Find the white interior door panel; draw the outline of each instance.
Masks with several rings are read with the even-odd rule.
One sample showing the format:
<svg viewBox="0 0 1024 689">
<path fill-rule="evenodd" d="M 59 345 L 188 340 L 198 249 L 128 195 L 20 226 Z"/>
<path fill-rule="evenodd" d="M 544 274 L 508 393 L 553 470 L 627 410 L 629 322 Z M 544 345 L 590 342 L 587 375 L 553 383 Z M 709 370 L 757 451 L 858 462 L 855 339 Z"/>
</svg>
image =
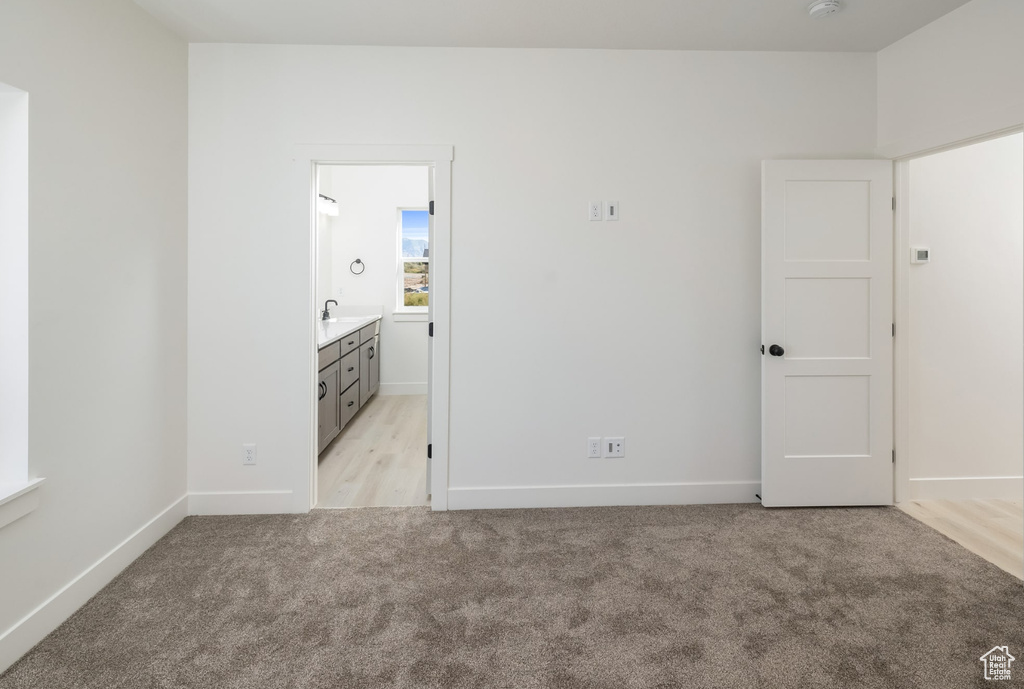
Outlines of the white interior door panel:
<svg viewBox="0 0 1024 689">
<path fill-rule="evenodd" d="M 880 505 L 893 503 L 892 451 L 892 162 L 864 160 L 802 161 L 764 161 L 762 180 L 762 339 L 765 349 L 762 364 L 762 504 L 769 506 Z"/>
</svg>

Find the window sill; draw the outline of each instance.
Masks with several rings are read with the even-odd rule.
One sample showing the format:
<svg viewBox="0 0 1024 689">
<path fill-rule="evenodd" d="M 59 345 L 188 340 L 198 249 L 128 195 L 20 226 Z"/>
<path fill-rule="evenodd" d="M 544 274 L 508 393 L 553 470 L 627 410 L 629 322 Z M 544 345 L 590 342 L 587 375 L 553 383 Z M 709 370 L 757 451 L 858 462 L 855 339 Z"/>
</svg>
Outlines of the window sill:
<svg viewBox="0 0 1024 689">
<path fill-rule="evenodd" d="M 429 318 L 429 313 L 425 311 L 393 311 L 393 320 L 396 322 L 426 322 Z"/>
<path fill-rule="evenodd" d="M 6 484 L 0 485 L 0 528 L 1 528 L 28 514 L 38 506 L 39 496 L 35 491 L 45 480 L 41 478 L 35 478 L 23 484 Z"/>
</svg>

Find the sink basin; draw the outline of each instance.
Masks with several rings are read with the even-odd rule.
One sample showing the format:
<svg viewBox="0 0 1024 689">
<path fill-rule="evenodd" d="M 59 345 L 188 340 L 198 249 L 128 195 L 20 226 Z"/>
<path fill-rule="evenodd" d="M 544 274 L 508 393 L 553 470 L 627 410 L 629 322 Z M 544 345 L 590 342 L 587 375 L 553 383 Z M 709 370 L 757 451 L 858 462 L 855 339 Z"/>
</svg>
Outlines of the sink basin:
<svg viewBox="0 0 1024 689">
<path fill-rule="evenodd" d="M 339 317 L 335 318 L 330 318 L 326 320 L 322 319 L 318 322 L 322 325 L 333 323 L 359 323 L 368 319 L 365 317 Z"/>
</svg>

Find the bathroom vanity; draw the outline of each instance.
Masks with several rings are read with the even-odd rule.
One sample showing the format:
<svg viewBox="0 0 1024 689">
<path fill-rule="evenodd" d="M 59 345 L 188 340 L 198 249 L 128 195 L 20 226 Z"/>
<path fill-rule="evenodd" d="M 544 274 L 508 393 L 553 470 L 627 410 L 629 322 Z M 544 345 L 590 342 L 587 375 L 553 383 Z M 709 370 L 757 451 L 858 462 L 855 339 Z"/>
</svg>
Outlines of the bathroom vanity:
<svg viewBox="0 0 1024 689">
<path fill-rule="evenodd" d="M 379 388 L 380 359 L 379 354 L 380 332 L 380 315 L 374 316 L 338 318 L 320 322 L 318 329 L 318 455 L 336 437 Z"/>
</svg>

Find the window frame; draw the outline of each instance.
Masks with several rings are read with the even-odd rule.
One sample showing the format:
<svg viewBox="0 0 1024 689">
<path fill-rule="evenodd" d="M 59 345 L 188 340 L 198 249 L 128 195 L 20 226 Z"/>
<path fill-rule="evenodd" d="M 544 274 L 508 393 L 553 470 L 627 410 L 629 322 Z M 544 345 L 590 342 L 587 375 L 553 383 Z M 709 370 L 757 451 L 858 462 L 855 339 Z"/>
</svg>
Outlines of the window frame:
<svg viewBox="0 0 1024 689">
<path fill-rule="evenodd" d="M 0 149 L 4 154 L 0 159 L 0 378 L 5 382 L 0 388 L 0 528 L 29 513 L 38 506 L 39 498 L 35 490 L 44 480 L 30 477 L 28 437 L 29 427 L 29 367 L 29 279 L 29 93 L 0 82 Z"/>
<path fill-rule="evenodd" d="M 429 208 L 425 206 L 401 206 L 396 209 L 396 290 L 396 302 L 395 315 L 421 315 L 425 318 L 429 311 L 429 305 L 423 306 L 405 306 L 404 276 L 405 272 L 404 268 L 405 264 L 411 262 L 426 263 L 428 267 L 427 271 L 429 287 L 430 261 L 429 255 L 430 245 L 428 230 L 428 256 L 419 258 L 413 257 L 404 257 L 402 249 L 403 241 L 403 221 L 402 212 L 407 211 L 421 211 L 429 213 Z M 430 298 L 430 293 L 428 288 L 428 305 Z"/>
</svg>

